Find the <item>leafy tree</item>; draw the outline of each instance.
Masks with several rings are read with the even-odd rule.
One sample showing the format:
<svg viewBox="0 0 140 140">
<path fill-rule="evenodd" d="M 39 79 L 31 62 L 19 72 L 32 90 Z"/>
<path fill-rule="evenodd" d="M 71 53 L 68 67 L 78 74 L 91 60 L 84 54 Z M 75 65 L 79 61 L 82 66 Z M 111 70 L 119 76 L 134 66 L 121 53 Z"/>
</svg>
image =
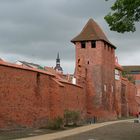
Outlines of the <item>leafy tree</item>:
<svg viewBox="0 0 140 140">
<path fill-rule="evenodd" d="M 116 31 L 120 33 L 129 32 L 134 32 L 136 30 L 135 23 L 135 22 L 139 22 L 140 20 L 140 0 L 116 0 L 112 6 L 111 8 L 111 12 L 107 15 L 104 17 L 108 24 L 109 24 L 110 30 Z M 105 0 L 107 1 L 109 0 Z"/>
<path fill-rule="evenodd" d="M 123 77 L 128 79 L 131 83 L 135 84 L 135 77 L 132 75 L 128 73 L 130 72 L 123 71 L 122 74 Z"/>
</svg>

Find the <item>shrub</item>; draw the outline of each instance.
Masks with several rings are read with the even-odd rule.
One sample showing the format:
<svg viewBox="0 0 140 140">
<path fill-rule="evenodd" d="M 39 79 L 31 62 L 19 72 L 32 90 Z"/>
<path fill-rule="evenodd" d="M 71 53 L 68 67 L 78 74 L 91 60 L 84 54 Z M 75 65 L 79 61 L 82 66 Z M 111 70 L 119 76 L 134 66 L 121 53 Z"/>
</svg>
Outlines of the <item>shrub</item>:
<svg viewBox="0 0 140 140">
<path fill-rule="evenodd" d="M 49 121 L 48 124 L 48 128 L 51 129 L 55 130 L 60 129 L 63 127 L 63 118 L 59 117 L 58 117 L 54 119 Z"/>
<path fill-rule="evenodd" d="M 77 111 L 75 111 L 65 110 L 64 114 L 64 118 L 65 124 L 66 126 L 71 125 L 77 125 L 77 124 L 80 119 L 80 113 Z"/>
</svg>

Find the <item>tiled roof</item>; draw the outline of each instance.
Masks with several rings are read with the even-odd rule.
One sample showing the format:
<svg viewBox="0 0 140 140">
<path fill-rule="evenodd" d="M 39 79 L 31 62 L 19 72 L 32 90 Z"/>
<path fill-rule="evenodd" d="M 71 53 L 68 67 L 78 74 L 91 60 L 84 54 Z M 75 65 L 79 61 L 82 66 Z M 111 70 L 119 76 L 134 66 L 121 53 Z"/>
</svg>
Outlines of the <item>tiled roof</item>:
<svg viewBox="0 0 140 140">
<path fill-rule="evenodd" d="M 18 69 L 22 69 L 25 70 L 38 72 L 48 75 L 55 76 L 55 75 L 51 73 L 44 70 L 33 68 L 23 66 L 11 63 L 3 61 L 0 61 L 0 65 L 4 66 L 11 67 Z"/>
<path fill-rule="evenodd" d="M 71 40 L 71 42 L 75 43 L 73 42 L 84 41 L 99 40 L 102 40 L 109 44 L 114 48 L 116 48 L 107 38 L 106 36 L 100 27 L 93 19 L 89 19 L 89 20 L 81 32 L 81 33 Z"/>
<path fill-rule="evenodd" d="M 33 63 L 31 63 L 24 61 L 18 61 L 25 65 L 29 67 L 35 67 L 40 68 L 41 66 L 37 64 Z"/>
<path fill-rule="evenodd" d="M 56 70 L 53 69 L 55 68 L 46 66 L 45 65 L 44 69 L 49 72 L 55 75 L 57 74 Z"/>
</svg>

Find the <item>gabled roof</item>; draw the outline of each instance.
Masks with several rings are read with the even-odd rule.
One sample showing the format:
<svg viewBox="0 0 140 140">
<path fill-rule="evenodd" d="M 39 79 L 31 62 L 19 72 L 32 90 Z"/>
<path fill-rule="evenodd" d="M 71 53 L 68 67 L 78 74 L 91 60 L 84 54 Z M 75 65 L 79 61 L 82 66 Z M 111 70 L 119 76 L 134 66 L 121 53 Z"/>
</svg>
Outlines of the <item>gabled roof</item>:
<svg viewBox="0 0 140 140">
<path fill-rule="evenodd" d="M 98 24 L 91 18 L 84 27 L 80 34 L 76 36 L 76 37 L 71 40 L 71 42 L 76 43 L 74 42 L 83 41 L 87 41 L 96 40 L 100 40 L 104 41 L 109 44 L 114 48 L 116 49 L 116 47 L 109 41 L 104 33 Z"/>
<path fill-rule="evenodd" d="M 55 75 L 51 73 L 44 70 L 34 68 L 22 66 L 23 65 L 18 65 L 13 63 L 2 61 L 0 61 L 0 65 L 8 67 L 13 67 L 14 68 L 26 70 L 31 71 L 39 72 L 45 74 L 50 75 L 55 77 Z"/>
</svg>

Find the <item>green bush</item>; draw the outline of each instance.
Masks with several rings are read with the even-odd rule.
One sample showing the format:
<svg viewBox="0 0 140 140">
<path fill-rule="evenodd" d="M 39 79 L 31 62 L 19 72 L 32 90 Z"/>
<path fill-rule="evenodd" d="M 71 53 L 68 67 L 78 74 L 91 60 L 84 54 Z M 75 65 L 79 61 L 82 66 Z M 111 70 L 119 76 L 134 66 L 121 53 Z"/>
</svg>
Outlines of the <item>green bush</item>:
<svg viewBox="0 0 140 140">
<path fill-rule="evenodd" d="M 55 130 L 60 129 L 63 127 L 63 118 L 59 117 L 58 117 L 54 119 L 49 121 L 48 124 L 48 128 L 51 129 Z"/>
<path fill-rule="evenodd" d="M 65 110 L 64 115 L 64 119 L 66 127 L 67 126 L 71 125 L 75 125 L 76 126 L 77 125 L 79 120 L 80 120 L 80 113 L 77 111 L 75 111 Z"/>
</svg>

